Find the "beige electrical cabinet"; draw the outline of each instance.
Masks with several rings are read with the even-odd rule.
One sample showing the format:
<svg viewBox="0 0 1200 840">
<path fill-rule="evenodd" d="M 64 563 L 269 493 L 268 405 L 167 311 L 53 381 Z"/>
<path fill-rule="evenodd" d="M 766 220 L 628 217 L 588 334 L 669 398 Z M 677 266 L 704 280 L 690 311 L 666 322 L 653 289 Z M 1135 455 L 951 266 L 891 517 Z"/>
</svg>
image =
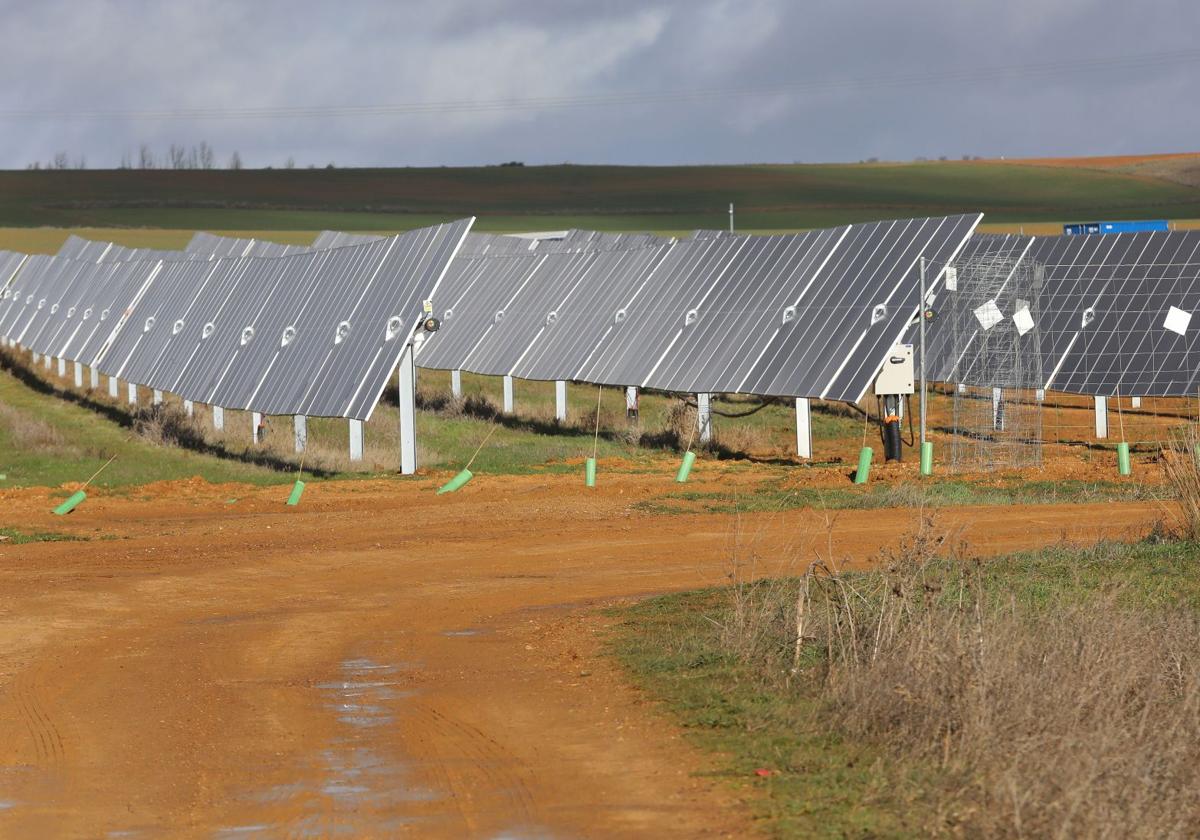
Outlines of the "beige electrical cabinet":
<svg viewBox="0 0 1200 840">
<path fill-rule="evenodd" d="M 876 395 L 906 395 L 915 393 L 914 357 L 913 344 L 895 345 L 890 352 L 876 381 L 874 390 Z"/>
</svg>

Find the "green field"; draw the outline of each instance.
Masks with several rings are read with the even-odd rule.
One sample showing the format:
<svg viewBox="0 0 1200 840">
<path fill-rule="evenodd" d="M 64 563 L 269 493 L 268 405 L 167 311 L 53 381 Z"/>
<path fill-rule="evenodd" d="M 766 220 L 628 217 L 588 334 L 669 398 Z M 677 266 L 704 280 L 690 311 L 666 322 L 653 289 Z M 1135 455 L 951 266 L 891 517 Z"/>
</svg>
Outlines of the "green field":
<svg viewBox="0 0 1200 840">
<path fill-rule="evenodd" d="M 113 228 L 156 228 L 180 231 L 178 239 L 157 240 L 161 244 L 180 244 L 190 230 L 293 231 L 395 231 L 468 215 L 479 216 L 478 229 L 497 232 L 575 227 L 671 233 L 728 226 L 728 202 L 736 203 L 738 229 L 763 231 L 805 228 L 856 221 L 983 210 L 989 223 L 1016 224 L 1091 218 L 1200 218 L 1200 190 L 1183 184 L 1109 169 L 995 162 L 934 162 L 897 164 L 652 167 L 575 166 L 379 169 L 196 171 L 149 170 L 0 171 L 0 227 Z M 15 247 L 15 234 L 7 233 L 0 246 Z"/>
</svg>

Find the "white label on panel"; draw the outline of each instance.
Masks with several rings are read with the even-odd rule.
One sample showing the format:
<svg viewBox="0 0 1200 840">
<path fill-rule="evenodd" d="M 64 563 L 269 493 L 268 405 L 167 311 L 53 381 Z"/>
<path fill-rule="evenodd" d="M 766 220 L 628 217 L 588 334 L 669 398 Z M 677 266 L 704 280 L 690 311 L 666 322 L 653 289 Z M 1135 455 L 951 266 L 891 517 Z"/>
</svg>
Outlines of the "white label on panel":
<svg viewBox="0 0 1200 840">
<path fill-rule="evenodd" d="M 1019 335 L 1023 336 L 1034 328 L 1035 324 L 1034 320 L 1028 308 L 1022 308 L 1013 314 L 1013 321 L 1018 331 Z"/>
<path fill-rule="evenodd" d="M 1188 312 L 1182 310 L 1174 306 L 1171 306 L 1164 322 L 1164 328 L 1180 335 L 1185 335 L 1190 323 L 1192 315 Z"/>
<path fill-rule="evenodd" d="M 955 267 L 950 266 L 945 269 L 945 288 L 949 291 L 957 291 L 957 271 Z"/>
<path fill-rule="evenodd" d="M 989 300 L 973 311 L 983 330 L 987 331 L 1004 320 L 1004 316 L 994 300 Z"/>
</svg>

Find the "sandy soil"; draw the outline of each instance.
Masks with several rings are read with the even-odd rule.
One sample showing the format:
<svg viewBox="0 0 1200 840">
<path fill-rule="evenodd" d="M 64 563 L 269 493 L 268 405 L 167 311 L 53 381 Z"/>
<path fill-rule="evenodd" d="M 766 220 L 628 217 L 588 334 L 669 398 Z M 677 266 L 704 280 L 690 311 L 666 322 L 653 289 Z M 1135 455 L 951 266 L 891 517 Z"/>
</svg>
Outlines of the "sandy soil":
<svg viewBox="0 0 1200 840">
<path fill-rule="evenodd" d="M 436 497 L 432 479 L 311 484 L 299 509 L 282 505 L 287 490 L 182 482 L 144 487 L 125 497 L 94 496 L 65 520 L 50 516 L 46 490 L 0 493 L 3 525 L 73 531 L 90 541 L 0 545 L 0 835 L 7 837 L 325 837 L 698 837 L 751 835 L 752 778 L 739 788 L 702 775 L 711 766 L 598 652 L 609 620 L 597 606 L 648 593 L 720 583 L 728 575 L 731 551 L 758 556 L 766 572 L 796 566 L 828 542 L 824 518 L 811 511 L 743 516 L 650 515 L 633 503 L 671 490 L 670 477 L 601 474 L 601 488 L 587 493 L 574 476 L 478 478 L 457 495 Z M 1144 531 L 1162 513 L 1155 505 L 956 508 L 940 520 L 981 552 Z M 914 511 L 897 511 L 838 512 L 831 527 L 834 552 L 843 561 L 863 563 L 912 524 Z M 699 471 L 697 489 L 715 489 L 718 479 Z"/>
</svg>

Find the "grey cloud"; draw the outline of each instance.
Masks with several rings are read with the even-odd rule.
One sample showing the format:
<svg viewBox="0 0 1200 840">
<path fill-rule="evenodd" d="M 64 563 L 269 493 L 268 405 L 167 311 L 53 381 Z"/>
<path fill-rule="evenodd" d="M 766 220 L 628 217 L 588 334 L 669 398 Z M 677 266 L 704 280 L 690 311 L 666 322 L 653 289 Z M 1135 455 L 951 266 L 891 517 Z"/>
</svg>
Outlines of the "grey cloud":
<svg viewBox="0 0 1200 840">
<path fill-rule="evenodd" d="M 999 5 L 928 0 L 810 3 L 781 0 L 527 0 L 421 0 L 417 2 L 147 2 L 143 0 L 47 0 L 0 3 L 6 33 L 0 110 L 110 111 L 482 101 L 688 91 L 694 94 L 647 104 L 360 117 L 186 120 L 5 118 L 0 166 L 17 167 L 60 151 L 86 155 L 93 166 L 112 165 L 139 144 L 210 141 L 224 157 L 237 148 L 249 165 L 337 161 L 341 165 L 456 165 L 501 161 L 639 163 L 854 160 L 871 156 L 1096 154 L 1190 149 L 1200 127 L 1200 110 L 1191 107 L 1200 61 L 963 81 L 961 75 L 983 68 L 1013 68 L 1192 49 L 1200 5 L 1177 0 L 1135 5 L 1108 0 L 1013 0 Z M 929 75 L 929 84 L 893 84 L 888 80 Z M 732 88 L 738 95 L 697 95 Z"/>
</svg>

